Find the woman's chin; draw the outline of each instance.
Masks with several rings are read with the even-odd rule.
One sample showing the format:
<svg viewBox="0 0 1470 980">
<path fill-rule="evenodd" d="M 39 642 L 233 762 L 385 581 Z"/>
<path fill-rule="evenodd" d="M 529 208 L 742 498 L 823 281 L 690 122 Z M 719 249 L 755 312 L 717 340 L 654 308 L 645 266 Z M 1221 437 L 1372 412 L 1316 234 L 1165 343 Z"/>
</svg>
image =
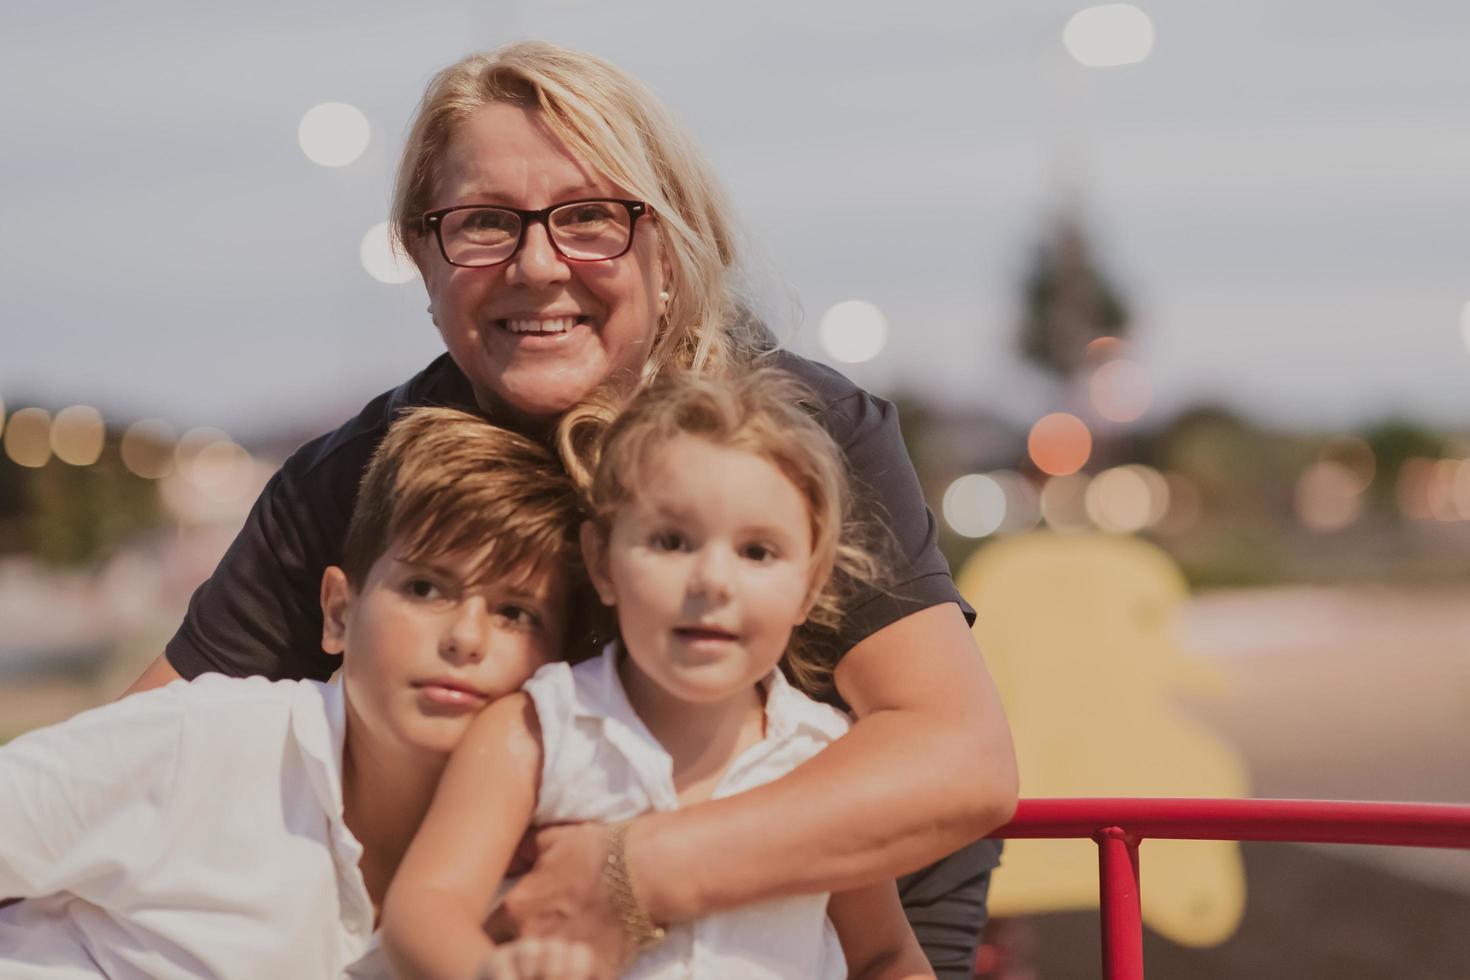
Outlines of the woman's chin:
<svg viewBox="0 0 1470 980">
<path fill-rule="evenodd" d="M 602 375 L 598 372 L 549 371 L 537 370 L 523 372 L 511 371 L 501 375 L 493 386 L 476 386 L 476 398 L 481 408 L 491 415 L 507 411 L 514 416 L 530 420 L 553 421 L 579 403 L 602 382 Z"/>
</svg>

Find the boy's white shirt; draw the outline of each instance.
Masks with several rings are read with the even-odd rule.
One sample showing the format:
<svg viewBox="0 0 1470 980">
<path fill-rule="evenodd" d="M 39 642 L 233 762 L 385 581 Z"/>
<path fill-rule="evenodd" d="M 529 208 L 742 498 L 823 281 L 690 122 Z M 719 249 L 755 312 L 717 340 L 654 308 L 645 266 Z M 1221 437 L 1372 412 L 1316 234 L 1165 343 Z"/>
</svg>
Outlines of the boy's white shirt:
<svg viewBox="0 0 1470 980">
<path fill-rule="evenodd" d="M 0 910 L 0 975 L 10 980 L 108 977 L 116 980 L 215 977 L 390 977 L 373 928 L 373 910 L 358 864 L 363 849 L 343 820 L 342 758 L 346 725 L 344 693 L 339 684 L 204 675 L 85 712 L 60 725 L 29 733 L 0 748 L 0 896 L 38 896 Z"/>
</svg>

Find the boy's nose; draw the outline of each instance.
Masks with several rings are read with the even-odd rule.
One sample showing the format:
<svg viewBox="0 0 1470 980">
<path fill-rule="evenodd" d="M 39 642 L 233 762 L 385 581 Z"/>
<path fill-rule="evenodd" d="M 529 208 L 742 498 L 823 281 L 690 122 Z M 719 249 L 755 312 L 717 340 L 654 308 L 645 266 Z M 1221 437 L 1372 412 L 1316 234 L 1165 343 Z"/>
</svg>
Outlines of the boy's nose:
<svg viewBox="0 0 1470 980">
<path fill-rule="evenodd" d="M 447 658 L 455 662 L 475 663 L 483 658 L 487 632 L 488 611 L 483 600 L 473 597 L 457 605 L 441 637 L 441 653 Z"/>
</svg>

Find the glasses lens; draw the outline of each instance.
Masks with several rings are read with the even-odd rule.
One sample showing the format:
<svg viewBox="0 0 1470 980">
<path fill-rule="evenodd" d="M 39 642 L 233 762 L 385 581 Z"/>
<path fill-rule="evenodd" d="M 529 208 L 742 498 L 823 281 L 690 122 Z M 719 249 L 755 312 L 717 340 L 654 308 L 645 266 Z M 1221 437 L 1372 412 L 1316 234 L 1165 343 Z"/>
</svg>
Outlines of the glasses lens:
<svg viewBox="0 0 1470 980">
<path fill-rule="evenodd" d="M 548 222 L 551 235 L 559 250 L 568 258 L 586 260 L 607 259 L 621 254 L 627 249 L 631 235 L 631 217 L 625 205 L 612 201 L 585 201 L 566 205 L 551 212 Z"/>
<path fill-rule="evenodd" d="M 451 212 L 444 217 L 440 230 L 445 251 L 451 262 L 468 266 L 497 264 L 508 258 L 515 249 L 521 233 L 521 219 L 513 212 L 495 208 L 471 208 Z"/>
</svg>

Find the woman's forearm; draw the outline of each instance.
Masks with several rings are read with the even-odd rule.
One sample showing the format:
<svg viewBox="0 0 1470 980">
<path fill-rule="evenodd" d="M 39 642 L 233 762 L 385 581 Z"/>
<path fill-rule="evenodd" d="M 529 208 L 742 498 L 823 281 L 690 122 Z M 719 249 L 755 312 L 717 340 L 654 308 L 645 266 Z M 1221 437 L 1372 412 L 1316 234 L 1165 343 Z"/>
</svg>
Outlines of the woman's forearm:
<svg viewBox="0 0 1470 980">
<path fill-rule="evenodd" d="M 1014 809 L 1016 782 L 1013 752 L 1000 703 L 957 607 L 943 606 L 915 614 L 879 632 L 848 654 L 839 670 L 839 687 L 859 717 L 851 732 L 785 778 L 750 792 L 680 811 L 646 815 L 630 827 L 629 852 L 647 908 L 656 920 L 673 922 L 783 895 L 843 890 L 915 870 L 975 840 L 1006 821 Z"/>
</svg>

